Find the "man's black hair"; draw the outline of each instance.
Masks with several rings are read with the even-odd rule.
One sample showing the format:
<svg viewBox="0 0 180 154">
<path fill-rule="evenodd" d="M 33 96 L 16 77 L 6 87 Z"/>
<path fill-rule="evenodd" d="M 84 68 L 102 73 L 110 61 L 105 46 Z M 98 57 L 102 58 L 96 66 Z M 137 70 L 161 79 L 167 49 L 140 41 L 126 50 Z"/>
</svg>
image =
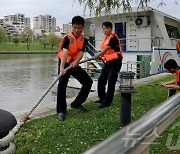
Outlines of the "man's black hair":
<svg viewBox="0 0 180 154">
<path fill-rule="evenodd" d="M 164 65 L 164 68 L 168 70 L 172 69 L 176 69 L 178 66 L 178 65 L 174 59 L 170 59 L 167 61 L 166 62 Z"/>
<path fill-rule="evenodd" d="M 102 23 L 102 27 L 105 26 L 107 28 L 111 28 L 112 30 L 113 26 L 112 23 L 108 21 Z"/>
<path fill-rule="evenodd" d="M 75 24 L 79 25 L 83 25 L 83 27 L 85 22 L 83 17 L 79 16 L 74 16 L 72 19 L 72 25 Z"/>
</svg>

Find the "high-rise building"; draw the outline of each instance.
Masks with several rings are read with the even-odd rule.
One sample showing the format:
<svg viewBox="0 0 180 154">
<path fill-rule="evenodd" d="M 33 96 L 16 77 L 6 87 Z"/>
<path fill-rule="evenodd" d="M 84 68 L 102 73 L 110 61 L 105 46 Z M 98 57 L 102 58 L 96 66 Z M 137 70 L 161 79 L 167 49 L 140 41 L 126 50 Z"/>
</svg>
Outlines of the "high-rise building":
<svg viewBox="0 0 180 154">
<path fill-rule="evenodd" d="M 33 24 L 33 26 L 34 34 L 37 35 L 41 36 L 43 33 L 50 33 L 55 32 L 56 26 L 56 18 L 51 16 L 52 15 L 41 15 L 34 17 Z"/>
<path fill-rule="evenodd" d="M 3 24 L 3 19 L 0 19 L 0 26 L 4 25 Z"/>
<path fill-rule="evenodd" d="M 56 28 L 56 18 L 54 16 L 52 19 L 52 32 L 55 32 Z"/>
<path fill-rule="evenodd" d="M 8 37 L 9 36 L 16 36 L 22 32 L 25 28 L 30 28 L 30 19 L 29 17 L 25 17 L 25 15 L 23 14 L 18 13 L 14 15 L 8 15 L 3 17 L 5 18 L 1 19 L 0 20 L 0 25 L 4 27 L 6 29 Z"/>
<path fill-rule="evenodd" d="M 72 31 L 72 24 L 70 23 L 68 24 L 63 24 L 63 33 L 68 33 Z"/>
</svg>

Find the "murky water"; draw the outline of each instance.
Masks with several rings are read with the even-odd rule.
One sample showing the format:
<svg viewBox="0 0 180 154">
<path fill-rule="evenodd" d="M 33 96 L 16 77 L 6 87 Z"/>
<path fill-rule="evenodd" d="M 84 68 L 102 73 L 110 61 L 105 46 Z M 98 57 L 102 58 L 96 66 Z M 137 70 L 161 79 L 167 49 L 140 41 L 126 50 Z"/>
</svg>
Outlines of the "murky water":
<svg viewBox="0 0 180 154">
<path fill-rule="evenodd" d="M 57 65 L 56 54 L 41 54 L 43 55 L 37 54 L 12 54 L 14 55 L 9 54 L 5 55 L 1 54 L 0 57 L 0 108 L 8 111 L 11 112 L 27 109 L 31 109 L 33 105 L 37 102 L 39 98 L 52 82 L 55 79 L 52 75 L 57 67 Z M 50 91 L 47 96 L 43 99 L 42 103 L 46 104 L 51 103 L 54 101 L 54 95 L 53 97 Z M 54 89 L 56 88 L 55 86 Z"/>
</svg>

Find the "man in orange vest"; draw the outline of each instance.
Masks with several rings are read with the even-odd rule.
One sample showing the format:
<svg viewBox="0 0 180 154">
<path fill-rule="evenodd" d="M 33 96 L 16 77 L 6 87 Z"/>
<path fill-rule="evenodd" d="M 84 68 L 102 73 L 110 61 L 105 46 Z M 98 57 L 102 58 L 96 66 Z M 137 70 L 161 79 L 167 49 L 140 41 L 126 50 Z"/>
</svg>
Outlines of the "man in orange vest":
<svg viewBox="0 0 180 154">
<path fill-rule="evenodd" d="M 120 39 L 118 37 L 115 33 L 112 33 L 112 29 L 113 27 L 111 22 L 105 22 L 102 24 L 103 32 L 105 36 L 100 45 L 101 51 L 95 55 L 94 54 L 94 59 L 97 59 L 102 58 L 105 62 L 105 64 L 102 70 L 98 79 L 98 87 L 97 85 L 99 100 L 95 101 L 96 103 L 100 103 L 99 108 L 98 106 L 99 109 L 110 106 L 112 102 L 114 94 L 116 81 L 117 81 L 118 73 L 120 71 L 122 64 L 122 59 L 123 57 L 122 52 L 122 48 L 120 43 Z M 107 83 L 108 83 L 107 92 L 106 92 L 105 88 Z"/>
<path fill-rule="evenodd" d="M 82 111 L 88 111 L 82 106 L 82 102 L 83 104 L 87 98 L 91 88 L 92 84 L 92 80 L 86 72 L 86 71 L 81 68 L 78 64 L 79 64 L 79 62 L 83 56 L 85 49 L 86 44 L 87 42 L 87 38 L 86 40 L 83 33 L 82 33 L 84 26 L 84 20 L 85 19 L 80 16 L 74 16 L 72 20 L 72 32 L 66 35 L 62 40 L 60 44 L 60 49 L 58 53 L 59 61 L 59 66 L 60 72 L 62 75 L 59 80 L 58 88 L 57 103 L 57 110 L 58 120 L 60 121 L 64 121 L 65 119 L 67 106 L 66 99 L 66 89 L 68 82 L 69 79 L 71 75 L 79 81 L 82 85 L 81 89 L 78 95 L 75 99 L 71 104 L 71 108 L 78 109 Z M 72 64 L 73 68 L 66 72 L 65 68 L 69 66 Z"/>
<path fill-rule="evenodd" d="M 168 70 L 170 73 L 175 74 L 175 79 L 171 81 L 167 82 L 162 82 L 159 84 L 165 87 L 169 88 L 168 97 L 170 97 L 176 93 L 176 90 L 180 90 L 180 68 L 174 59 L 170 59 L 164 64 L 164 68 Z"/>
</svg>

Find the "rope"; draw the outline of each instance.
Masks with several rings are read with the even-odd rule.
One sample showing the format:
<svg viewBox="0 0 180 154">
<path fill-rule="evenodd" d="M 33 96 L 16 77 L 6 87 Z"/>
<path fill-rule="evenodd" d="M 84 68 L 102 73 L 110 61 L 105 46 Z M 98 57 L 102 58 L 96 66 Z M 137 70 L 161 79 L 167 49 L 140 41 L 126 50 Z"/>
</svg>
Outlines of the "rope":
<svg viewBox="0 0 180 154">
<path fill-rule="evenodd" d="M 10 143 L 10 146 L 5 150 L 1 152 L 0 153 L 1 154 L 15 154 L 16 149 L 14 144 L 12 143 Z"/>
<path fill-rule="evenodd" d="M 1 154 L 11 153 L 15 153 L 15 147 L 13 143 L 12 143 L 14 139 L 15 134 L 19 132 L 20 129 L 25 123 L 29 118 L 29 117 L 35 109 L 36 109 L 43 99 L 55 84 L 62 75 L 60 73 L 57 77 L 45 91 L 42 95 L 38 100 L 37 102 L 28 113 L 25 113 L 22 117 L 17 123 L 17 125 L 12 129 L 14 130 L 11 130 L 7 136 L 1 139 L 0 140 L 0 148 L 2 148 L 8 146 L 10 144 L 9 148 L 8 148 L 4 151 L 2 152 L 0 151 Z M 78 63 L 80 64 L 84 63 L 88 61 L 93 60 L 93 58 L 89 58 L 91 59 L 87 59 L 80 62 Z M 71 65 L 64 70 L 67 71 L 71 69 L 72 69 L 72 65 Z"/>
<path fill-rule="evenodd" d="M 36 109 L 43 99 L 55 84 L 62 75 L 60 73 L 57 77 L 45 91 L 42 95 L 38 100 L 37 102 L 28 113 L 25 113 L 17 124 L 12 131 L 15 135 L 18 131 L 19 132 L 20 129 L 29 118 L 33 111 Z M 90 58 L 79 62 L 79 64 L 81 64 L 91 60 L 93 60 L 93 58 Z M 64 70 L 67 71 L 71 69 L 72 69 L 72 65 L 71 65 Z"/>
<path fill-rule="evenodd" d="M 9 145 L 14 139 L 14 133 L 13 132 L 9 132 L 9 134 L 3 138 L 1 139 L 0 140 L 0 149 Z"/>
</svg>

